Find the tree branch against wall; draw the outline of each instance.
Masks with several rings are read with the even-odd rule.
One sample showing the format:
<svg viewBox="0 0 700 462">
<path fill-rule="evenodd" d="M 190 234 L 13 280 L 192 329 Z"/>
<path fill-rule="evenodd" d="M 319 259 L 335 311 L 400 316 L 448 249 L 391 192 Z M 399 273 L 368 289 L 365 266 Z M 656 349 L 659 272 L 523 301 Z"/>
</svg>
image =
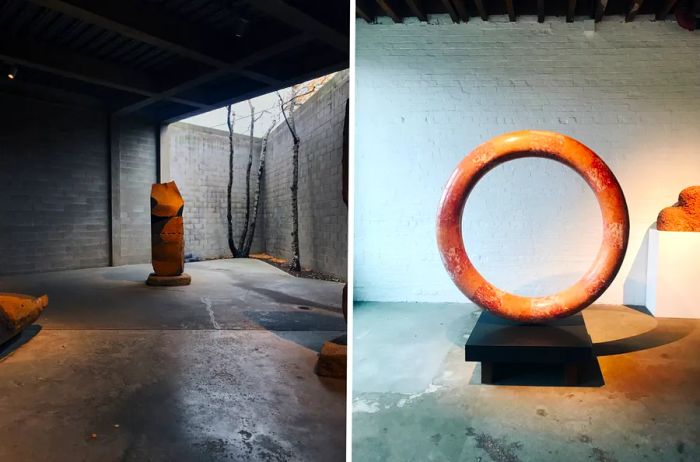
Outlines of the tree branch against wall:
<svg viewBox="0 0 700 462">
<path fill-rule="evenodd" d="M 257 177 L 257 185 L 252 207 L 251 215 L 250 228 L 246 236 L 243 247 L 244 248 L 243 252 L 248 255 L 250 251 L 255 231 L 260 201 L 262 180 L 265 167 L 265 160 L 267 151 L 268 141 L 271 133 L 277 124 L 277 119 L 275 116 L 263 137 L 261 147 Z"/>
<path fill-rule="evenodd" d="M 261 183 L 264 175 L 265 161 L 269 137 L 272 131 L 277 125 L 278 117 L 274 117 L 264 136 L 261 147 L 255 195 L 251 204 L 251 175 L 253 160 L 255 139 L 254 134 L 255 124 L 268 110 L 263 110 L 256 114 L 253 104 L 248 100 L 250 114 L 249 135 L 249 152 L 246 170 L 245 199 L 245 216 L 241 234 L 237 247 L 233 234 L 232 199 L 235 149 L 234 144 L 234 125 L 236 117 L 231 105 L 227 106 L 227 125 L 229 133 L 229 175 L 227 193 L 228 244 L 234 258 L 242 257 L 247 258 L 251 251 L 259 208 L 261 192 Z M 293 255 L 290 262 L 290 270 L 300 272 L 302 267 L 300 262 L 298 188 L 299 182 L 299 153 L 301 141 L 297 134 L 294 117 L 297 109 L 305 102 L 324 84 L 335 74 L 330 74 L 290 88 L 289 97 L 286 101 L 277 91 L 279 110 L 292 136 L 293 143 L 291 201 L 293 222 L 292 239 L 292 251 Z"/>
<path fill-rule="evenodd" d="M 229 132 L 229 174 L 227 190 L 227 213 L 228 235 L 228 245 L 233 257 L 235 258 L 239 256 L 238 250 L 235 245 L 233 235 L 232 204 L 232 190 L 233 182 L 234 160 L 234 131 L 235 113 L 232 108 L 232 105 L 227 105 L 227 124 Z"/>
<path fill-rule="evenodd" d="M 250 247 L 245 245 L 248 235 L 251 234 L 250 226 L 251 210 L 250 184 L 251 176 L 251 171 L 253 163 L 254 145 L 255 140 L 254 135 L 254 130 L 255 124 L 263 115 L 267 111 L 263 111 L 256 115 L 254 106 L 249 99 L 248 104 L 250 112 L 249 135 L 249 153 L 246 174 L 246 182 L 245 191 L 246 209 L 243 230 L 239 242 L 240 257 L 249 257 Z M 275 122 L 273 119 L 273 128 Z M 252 243 L 252 235 L 250 241 Z M 254 223 L 252 227 L 254 229 Z"/>
<path fill-rule="evenodd" d="M 279 99 L 281 112 L 292 137 L 293 144 L 292 167 L 291 206 L 292 208 L 292 258 L 290 262 L 290 271 L 301 271 L 298 228 L 299 228 L 298 194 L 298 161 L 300 142 L 296 129 L 294 119 L 294 113 L 299 89 L 296 85 L 291 88 L 291 97 L 286 105 L 281 95 L 277 93 Z"/>
<path fill-rule="evenodd" d="M 298 135 L 295 124 L 295 110 L 308 100 L 315 92 L 333 76 L 332 74 L 309 81 L 303 84 L 292 86 L 290 89 L 290 95 L 286 103 L 279 92 L 277 92 L 279 103 L 280 111 L 289 130 L 293 141 L 291 198 L 292 218 L 292 258 L 290 262 L 290 270 L 298 272 L 302 269 L 300 260 L 299 227 L 298 189 L 299 181 L 299 153 L 301 141 Z"/>
</svg>

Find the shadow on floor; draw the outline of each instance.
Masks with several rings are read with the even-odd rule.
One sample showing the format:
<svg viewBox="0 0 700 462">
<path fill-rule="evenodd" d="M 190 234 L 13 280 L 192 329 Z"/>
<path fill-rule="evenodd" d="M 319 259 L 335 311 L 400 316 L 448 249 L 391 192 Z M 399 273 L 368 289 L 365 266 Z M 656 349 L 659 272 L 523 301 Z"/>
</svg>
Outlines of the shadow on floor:
<svg viewBox="0 0 700 462">
<path fill-rule="evenodd" d="M 264 329 L 270 331 L 343 331 L 347 328 L 343 317 L 338 314 L 328 314 L 312 310 L 298 309 L 300 310 L 295 312 L 285 311 L 247 311 L 242 313 L 249 319 Z"/>
<path fill-rule="evenodd" d="M 594 343 L 593 347 L 596 355 L 601 356 L 615 355 L 634 352 L 658 347 L 678 341 L 687 336 L 694 330 L 694 325 L 685 323 L 678 322 L 672 319 L 657 318 L 657 325 L 652 329 L 637 335 L 620 339 L 604 342 Z"/>
<path fill-rule="evenodd" d="M 1 361 L 13 354 L 17 350 L 37 335 L 42 330 L 42 325 L 34 324 L 25 329 L 19 334 L 1 345 L 0 346 L 0 361 Z"/>
<path fill-rule="evenodd" d="M 290 295 L 283 292 L 247 285 L 240 285 L 240 287 L 267 297 L 273 300 L 277 303 L 284 304 L 296 305 L 303 309 L 304 308 L 316 308 L 337 313 L 341 312 L 341 308 L 328 305 L 320 304 L 314 301 Z"/>
</svg>

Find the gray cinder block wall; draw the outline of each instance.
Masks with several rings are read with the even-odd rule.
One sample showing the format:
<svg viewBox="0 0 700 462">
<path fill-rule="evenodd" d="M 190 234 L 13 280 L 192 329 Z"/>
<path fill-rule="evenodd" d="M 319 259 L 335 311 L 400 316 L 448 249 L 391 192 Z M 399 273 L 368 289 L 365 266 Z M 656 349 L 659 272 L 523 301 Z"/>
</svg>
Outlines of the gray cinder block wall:
<svg viewBox="0 0 700 462">
<path fill-rule="evenodd" d="M 199 259 L 207 259 L 231 257 L 227 237 L 227 202 L 226 197 L 229 167 L 229 146 L 228 131 L 203 127 L 182 123 L 176 123 L 167 126 L 167 132 L 170 155 L 170 176 L 176 182 L 185 202 L 184 215 L 186 252 Z M 234 134 L 234 177 L 232 193 L 232 210 L 234 238 L 237 246 L 242 233 L 245 216 L 245 177 L 250 146 L 248 137 L 244 135 Z M 257 182 L 257 173 L 261 140 L 254 137 L 253 154 L 254 161 L 251 171 L 251 204 L 253 200 Z M 251 252 L 258 252 L 262 250 L 261 237 L 264 232 L 260 213 Z"/>
<path fill-rule="evenodd" d="M 157 136 L 155 124 L 146 120 L 126 117 L 112 122 L 106 109 L 90 98 L 47 91 L 18 95 L 0 92 L 0 107 L 10 109 L 0 111 L 0 252 L 3 256 L 0 274 L 51 271 L 145 262 L 150 262 L 150 186 L 156 180 Z"/>
<path fill-rule="evenodd" d="M 52 102 L 0 93 L 0 169 L 0 253 L 3 257 L 0 273 L 32 272 L 85 267 L 105 266 L 109 264 L 109 152 L 107 139 L 108 119 L 106 113 L 92 107 L 83 107 L 65 102 Z"/>
<path fill-rule="evenodd" d="M 38 98 L 0 93 L 0 106 L 13 109 L 0 112 L 0 251 L 4 257 L 0 274 L 45 271 L 150 262 L 150 186 L 157 181 L 159 132 L 154 122 L 137 118 L 113 118 L 94 100 L 79 104 L 59 98 Z M 347 208 L 341 198 L 343 127 L 348 90 L 348 72 L 341 72 L 298 110 L 296 121 L 301 140 L 299 185 L 301 261 L 304 267 L 343 277 L 347 271 Z M 228 136 L 226 131 L 195 127 L 185 124 L 173 124 L 167 128 L 170 171 L 185 197 L 186 251 L 200 258 L 229 257 L 226 232 L 226 189 L 228 178 Z M 281 258 L 291 258 L 291 137 L 285 125 L 280 125 L 271 134 L 262 191 L 261 206 L 252 252 L 264 251 Z M 237 134 L 235 148 L 233 207 L 236 240 L 240 236 L 245 213 L 244 186 L 249 145 L 247 136 Z M 254 189 L 260 150 L 260 139 L 255 139 L 252 175 Z"/>
<path fill-rule="evenodd" d="M 342 176 L 343 130 L 349 81 L 347 71 L 341 71 L 299 108 L 295 116 L 295 123 L 301 143 L 299 157 L 299 221 L 300 255 L 302 266 L 327 273 L 344 277 L 347 273 L 347 208 L 342 199 Z M 289 259 L 292 255 L 291 243 L 292 219 L 291 209 L 292 158 L 292 138 L 286 125 L 281 123 L 270 135 L 263 186 L 265 236 L 264 246 L 268 254 Z"/>
<path fill-rule="evenodd" d="M 149 121 L 136 118 L 122 118 L 112 123 L 113 137 L 113 143 L 118 143 L 112 149 L 112 162 L 116 161 L 117 165 L 113 164 L 112 179 L 112 190 L 115 195 L 113 204 L 119 208 L 113 211 L 114 215 L 113 264 L 118 265 L 151 262 L 150 215 L 150 197 L 151 185 L 157 181 L 157 136 L 156 125 Z"/>
<path fill-rule="evenodd" d="M 343 277 L 347 275 L 347 208 L 342 199 L 342 157 L 345 105 L 348 98 L 348 72 L 340 72 L 297 110 L 295 121 L 301 140 L 299 166 L 300 254 L 303 267 Z M 185 201 L 185 230 L 186 252 L 205 259 L 229 257 L 226 226 L 226 190 L 228 179 L 228 131 L 177 123 L 167 127 L 163 149 L 168 157 L 168 176 L 176 181 Z M 286 125 L 281 123 L 270 135 L 261 193 L 261 204 L 252 252 L 263 251 L 276 257 L 291 259 L 292 212 L 291 208 L 292 140 Z M 245 212 L 245 174 L 249 145 L 247 135 L 235 135 L 233 206 L 234 236 L 240 236 Z M 258 166 L 261 140 L 255 139 L 251 188 L 255 189 L 255 177 Z"/>
</svg>

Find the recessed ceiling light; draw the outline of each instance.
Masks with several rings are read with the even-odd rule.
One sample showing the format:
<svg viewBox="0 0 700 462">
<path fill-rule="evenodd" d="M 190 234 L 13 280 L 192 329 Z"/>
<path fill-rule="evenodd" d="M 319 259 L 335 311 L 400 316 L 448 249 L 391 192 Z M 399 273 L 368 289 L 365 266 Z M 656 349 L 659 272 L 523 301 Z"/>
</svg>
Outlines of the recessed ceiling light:
<svg viewBox="0 0 700 462">
<path fill-rule="evenodd" d="M 8 79 L 13 80 L 16 78 L 18 71 L 18 70 L 17 66 L 13 65 L 8 65 L 8 69 L 7 74 Z"/>
<path fill-rule="evenodd" d="M 246 32 L 249 21 L 247 19 L 243 18 L 238 18 L 235 25 L 234 31 L 234 35 L 239 38 L 243 36 Z"/>
</svg>

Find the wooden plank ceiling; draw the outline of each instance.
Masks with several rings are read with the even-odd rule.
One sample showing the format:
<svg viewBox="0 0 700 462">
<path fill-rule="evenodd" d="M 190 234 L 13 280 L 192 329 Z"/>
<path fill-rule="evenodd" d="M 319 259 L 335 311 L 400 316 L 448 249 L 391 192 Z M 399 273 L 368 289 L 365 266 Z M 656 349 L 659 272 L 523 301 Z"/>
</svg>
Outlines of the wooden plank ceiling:
<svg viewBox="0 0 700 462">
<path fill-rule="evenodd" d="M 159 121 L 170 122 L 269 92 L 347 67 L 349 63 L 349 2 L 315 0 L 0 0 L 0 65 L 19 69 L 16 79 L 1 79 L 2 91 L 12 91 L 12 85 L 54 89 L 97 98 L 114 114 L 140 114 Z"/>
<path fill-rule="evenodd" d="M 379 16 L 385 16 L 397 23 L 403 22 L 405 17 L 415 17 L 422 21 L 427 21 L 428 15 L 439 14 L 448 14 L 454 23 L 467 22 L 472 18 L 480 18 L 486 22 L 491 15 L 507 15 L 512 22 L 517 21 L 518 16 L 525 15 L 537 16 L 539 22 L 544 22 L 547 17 L 566 17 L 566 22 L 574 22 L 576 17 L 593 18 L 596 22 L 601 21 L 604 15 L 624 16 L 627 22 L 633 21 L 638 14 L 655 15 L 657 20 L 665 20 L 678 4 L 685 2 L 700 3 L 698 0 L 356 0 L 356 16 L 372 23 Z"/>
</svg>

